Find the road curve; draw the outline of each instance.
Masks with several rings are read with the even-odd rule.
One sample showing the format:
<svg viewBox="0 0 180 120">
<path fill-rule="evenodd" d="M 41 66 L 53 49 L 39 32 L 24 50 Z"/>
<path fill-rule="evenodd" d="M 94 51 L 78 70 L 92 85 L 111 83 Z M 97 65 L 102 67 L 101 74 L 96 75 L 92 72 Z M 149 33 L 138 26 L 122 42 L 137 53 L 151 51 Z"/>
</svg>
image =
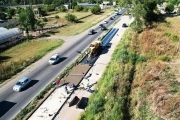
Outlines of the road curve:
<svg viewBox="0 0 180 120">
<path fill-rule="evenodd" d="M 17 81 L 15 81 L 10 85 L 5 85 L 1 88 L 0 89 L 0 120 L 10 120 L 14 118 L 20 111 L 22 109 L 34 98 L 39 94 L 42 89 L 46 87 L 52 80 L 70 64 L 79 56 L 80 52 L 82 52 L 88 47 L 90 43 L 98 38 L 102 33 L 102 31 L 97 27 L 94 28 L 97 33 L 93 35 L 87 35 L 83 36 L 79 39 L 73 44 L 69 46 L 63 51 L 59 52 L 62 58 L 61 60 L 62 61 L 55 65 L 49 65 L 47 61 L 41 65 L 33 71 L 26 75 L 32 79 L 32 84 L 26 89 L 21 92 L 14 92 L 12 89 L 13 85 Z M 111 25 L 118 19 L 119 19 L 121 15 L 119 15 L 114 18 L 114 20 L 109 20 L 108 24 L 106 24 L 107 29 L 110 25 Z M 127 9 L 123 9 L 120 13 L 123 14 L 126 10 Z"/>
</svg>

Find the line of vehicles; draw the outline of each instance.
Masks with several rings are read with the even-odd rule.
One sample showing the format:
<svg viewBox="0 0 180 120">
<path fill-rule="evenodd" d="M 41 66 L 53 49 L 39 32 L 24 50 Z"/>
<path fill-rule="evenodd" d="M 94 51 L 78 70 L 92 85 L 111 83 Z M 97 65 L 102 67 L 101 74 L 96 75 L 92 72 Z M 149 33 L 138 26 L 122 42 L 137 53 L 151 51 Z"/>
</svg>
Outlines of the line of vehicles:
<svg viewBox="0 0 180 120">
<path fill-rule="evenodd" d="M 88 49 L 87 54 L 87 61 L 88 61 L 94 58 L 95 56 L 96 58 L 96 56 L 101 49 L 102 41 L 95 41 L 91 43 Z M 27 77 L 24 77 L 21 79 L 14 85 L 13 90 L 17 92 L 20 92 L 21 91 L 31 83 L 31 79 Z M 61 57 L 60 56 L 58 53 L 54 53 L 56 54 L 52 55 L 48 62 L 50 65 L 54 65 L 59 62 Z M 107 24 L 108 22 L 109 21 L 104 21 L 103 24 L 98 24 L 100 25 L 98 26 L 102 29 L 100 30 L 107 30 L 106 26 L 104 24 Z M 94 29 L 90 29 L 88 33 L 90 35 L 91 33 L 91 35 L 95 33 Z M 128 26 L 125 22 L 124 24 L 123 22 L 122 27 L 128 27 Z M 110 17 L 110 20 L 114 18 Z"/>
</svg>

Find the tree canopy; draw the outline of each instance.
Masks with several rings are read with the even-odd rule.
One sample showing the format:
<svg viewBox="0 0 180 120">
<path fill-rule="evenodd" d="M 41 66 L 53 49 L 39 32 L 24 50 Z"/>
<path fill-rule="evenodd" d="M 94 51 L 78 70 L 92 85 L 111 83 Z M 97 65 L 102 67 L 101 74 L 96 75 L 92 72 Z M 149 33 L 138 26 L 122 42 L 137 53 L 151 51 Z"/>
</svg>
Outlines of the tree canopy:
<svg viewBox="0 0 180 120">
<path fill-rule="evenodd" d="M 122 6 L 130 6 L 131 12 L 135 19 L 134 22 L 137 22 L 133 25 L 135 25 L 135 29 L 140 32 L 142 29 L 143 25 L 146 25 L 146 27 L 151 26 L 153 22 L 158 20 L 158 16 L 156 12 L 155 12 L 157 8 L 157 4 L 162 2 L 162 0 L 120 0 L 118 1 L 121 7 Z"/>
<path fill-rule="evenodd" d="M 31 6 L 28 7 L 26 7 L 26 9 L 19 14 L 19 18 L 18 19 L 20 27 L 23 31 L 24 29 L 26 33 L 28 38 L 29 38 L 29 33 L 28 35 L 29 31 L 35 30 L 36 21 L 37 21 L 35 18 L 35 16 L 33 10 Z"/>
</svg>

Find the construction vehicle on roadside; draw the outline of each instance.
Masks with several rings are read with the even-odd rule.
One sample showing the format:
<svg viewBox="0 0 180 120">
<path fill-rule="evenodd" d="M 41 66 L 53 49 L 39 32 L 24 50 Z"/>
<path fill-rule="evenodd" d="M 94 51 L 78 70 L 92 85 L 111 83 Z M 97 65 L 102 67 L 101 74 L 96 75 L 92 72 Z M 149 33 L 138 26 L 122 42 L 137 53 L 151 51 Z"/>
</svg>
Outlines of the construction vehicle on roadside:
<svg viewBox="0 0 180 120">
<path fill-rule="evenodd" d="M 88 59 L 90 59 L 96 57 L 101 48 L 101 41 L 95 41 L 91 43 L 89 47 L 88 51 L 87 55 L 88 53 Z"/>
</svg>

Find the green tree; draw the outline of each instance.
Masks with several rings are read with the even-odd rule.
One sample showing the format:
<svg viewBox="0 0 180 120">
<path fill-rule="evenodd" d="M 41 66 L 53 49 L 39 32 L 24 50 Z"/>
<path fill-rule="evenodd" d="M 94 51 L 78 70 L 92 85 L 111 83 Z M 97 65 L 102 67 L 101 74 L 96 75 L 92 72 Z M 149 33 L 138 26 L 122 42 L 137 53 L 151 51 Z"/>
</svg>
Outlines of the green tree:
<svg viewBox="0 0 180 120">
<path fill-rule="evenodd" d="M 16 7 L 15 12 L 16 14 L 20 14 L 24 9 L 20 7 Z"/>
<path fill-rule="evenodd" d="M 65 19 L 71 22 L 76 22 L 76 18 L 78 18 L 74 15 L 69 13 L 67 15 L 66 13 Z"/>
<path fill-rule="evenodd" d="M 37 30 L 38 30 L 40 35 L 40 31 L 43 30 L 43 29 L 45 25 L 45 23 L 41 22 L 43 21 L 37 20 L 35 24 L 36 31 Z"/>
<path fill-rule="evenodd" d="M 91 8 L 91 13 L 95 14 L 99 14 L 101 11 L 101 9 L 99 5 L 97 5 Z"/>
<path fill-rule="evenodd" d="M 136 30 L 142 30 L 143 25 L 146 25 L 146 27 L 151 27 L 153 22 L 156 22 L 158 20 L 158 16 L 157 12 L 155 12 L 157 9 L 157 4 L 162 2 L 162 0 L 118 0 L 119 4 L 121 7 L 125 6 L 129 6 L 129 4 L 131 8 L 131 12 L 134 18 L 136 19 L 133 21 L 137 23 L 133 24 L 137 27 L 134 27 L 139 29 L 134 29 L 138 32 L 141 32 Z"/>
<path fill-rule="evenodd" d="M 23 31 L 24 29 L 27 35 L 27 39 L 29 39 L 29 31 L 35 30 L 35 26 L 37 19 L 36 21 L 35 16 L 33 10 L 31 5 L 30 7 L 26 7 L 25 11 L 21 12 L 18 19 L 20 27 Z"/>
<path fill-rule="evenodd" d="M 5 20 L 6 20 L 7 15 L 5 13 L 0 11 L 0 19 Z"/>
<path fill-rule="evenodd" d="M 67 10 L 65 6 L 61 6 L 57 9 L 61 12 L 66 12 Z"/>
<path fill-rule="evenodd" d="M 83 6 L 77 5 L 76 7 L 75 5 L 75 10 L 79 12 L 79 11 L 83 11 Z"/>
<path fill-rule="evenodd" d="M 15 13 L 15 9 L 8 7 L 7 11 L 7 15 L 8 19 L 11 19 L 13 15 L 14 17 Z"/>
<path fill-rule="evenodd" d="M 171 3 L 167 4 L 167 5 L 165 9 L 165 10 L 169 15 L 172 11 L 173 13 L 174 7 L 175 6 Z"/>
</svg>

